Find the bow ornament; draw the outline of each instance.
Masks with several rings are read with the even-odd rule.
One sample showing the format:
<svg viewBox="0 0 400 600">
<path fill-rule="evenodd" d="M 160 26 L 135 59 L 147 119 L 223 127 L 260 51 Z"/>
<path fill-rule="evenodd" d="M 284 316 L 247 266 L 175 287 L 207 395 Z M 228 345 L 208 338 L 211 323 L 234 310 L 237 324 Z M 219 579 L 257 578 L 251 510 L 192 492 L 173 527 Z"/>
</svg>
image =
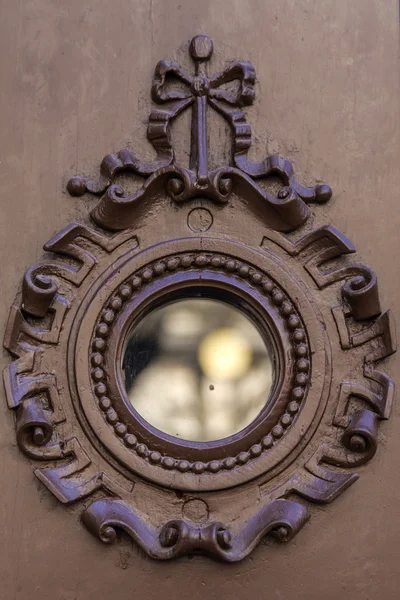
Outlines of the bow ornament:
<svg viewBox="0 0 400 600">
<path fill-rule="evenodd" d="M 187 74 L 175 61 L 163 60 L 158 63 L 155 69 L 152 91 L 153 101 L 158 104 L 170 102 L 176 103 L 170 114 L 170 118 L 193 104 L 191 139 L 191 151 L 190 168 L 196 170 L 198 185 L 206 185 L 208 180 L 207 139 L 207 104 L 217 110 L 231 122 L 234 114 L 221 103 L 240 107 L 252 104 L 255 97 L 254 86 L 256 75 L 253 65 L 249 62 L 236 62 L 222 72 L 209 78 L 207 71 L 207 64 L 211 57 L 213 50 L 212 41 L 206 36 L 200 35 L 193 38 L 190 47 L 190 54 L 195 64 L 195 73 L 191 75 Z M 236 84 L 233 90 L 220 88 L 225 84 Z M 249 137 L 251 133 L 249 127 L 246 123 L 243 133 Z M 171 78 L 180 85 L 171 85 Z"/>
</svg>

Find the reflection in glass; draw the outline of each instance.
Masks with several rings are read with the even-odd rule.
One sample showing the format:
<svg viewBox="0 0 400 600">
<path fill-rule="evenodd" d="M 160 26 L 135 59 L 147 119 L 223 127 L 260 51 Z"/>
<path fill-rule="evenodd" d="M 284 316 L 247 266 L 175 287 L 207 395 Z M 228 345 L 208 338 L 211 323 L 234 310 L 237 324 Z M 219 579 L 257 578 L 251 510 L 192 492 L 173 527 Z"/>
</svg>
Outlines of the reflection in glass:
<svg viewBox="0 0 400 600">
<path fill-rule="evenodd" d="M 273 362 L 271 354 L 253 323 L 240 311 L 223 302 L 201 298 L 176 301 L 153 311 L 143 318 L 128 336 L 123 361 L 123 368 L 129 401 L 142 417 L 155 427 L 168 434 L 192 441 L 209 441 L 223 438 L 238 432 L 252 422 L 264 406 L 273 385 Z"/>
</svg>

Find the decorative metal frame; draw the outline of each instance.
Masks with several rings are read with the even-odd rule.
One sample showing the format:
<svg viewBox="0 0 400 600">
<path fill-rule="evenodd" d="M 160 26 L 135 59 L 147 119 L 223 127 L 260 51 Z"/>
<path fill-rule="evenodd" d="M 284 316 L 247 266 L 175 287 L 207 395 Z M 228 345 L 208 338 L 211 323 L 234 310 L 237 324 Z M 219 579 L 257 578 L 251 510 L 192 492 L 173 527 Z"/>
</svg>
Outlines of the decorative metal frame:
<svg viewBox="0 0 400 600">
<path fill-rule="evenodd" d="M 104 157 L 97 181 L 74 176 L 67 185 L 71 195 L 103 194 L 86 223 L 70 225 L 43 246 L 49 255 L 26 271 L 21 290 L 11 309 L 4 344 L 15 359 L 3 372 L 8 403 L 15 412 L 17 440 L 20 449 L 36 464 L 35 475 L 62 503 L 82 506 L 82 523 L 105 543 L 113 542 L 122 528 L 151 556 L 163 560 L 198 550 L 229 562 L 243 559 L 267 533 L 282 543 L 293 537 L 307 521 L 310 508 L 300 500 L 330 503 L 359 477 L 353 469 L 369 461 L 376 452 L 378 423 L 390 416 L 394 384 L 375 364 L 396 351 L 389 311 L 381 312 L 375 273 L 365 265 L 347 260 L 356 249 L 333 226 L 302 230 L 310 214 L 309 204 L 328 202 L 332 189 L 321 183 L 310 189 L 297 183 L 291 162 L 274 154 L 255 164 L 247 158 L 252 133 L 241 108 L 254 102 L 255 69 L 249 62 L 236 62 L 212 78 L 206 72 L 214 45 L 207 36 L 196 36 L 189 45 L 196 73 L 188 76 L 174 61 L 160 61 L 155 70 L 151 97 L 157 105 L 149 117 L 148 136 L 157 154 L 154 162 L 145 162 L 129 149 Z M 143 420 L 127 400 L 120 372 L 122 346 L 128 329 L 152 308 L 200 289 L 205 297 L 217 298 L 245 309 L 265 335 L 273 338 L 279 364 L 277 385 L 258 418 L 242 431 L 226 439 L 204 443 L 183 441 L 162 433 Z M 230 125 L 233 139 L 232 165 L 209 171 L 207 155 L 207 105 L 221 114 Z M 191 151 L 189 169 L 175 163 L 169 129 L 171 121 L 190 106 L 192 110 Z M 132 172 L 147 179 L 137 192 L 128 196 L 114 181 L 120 172 Z M 267 191 L 271 177 L 280 181 L 278 194 Z"/>
</svg>

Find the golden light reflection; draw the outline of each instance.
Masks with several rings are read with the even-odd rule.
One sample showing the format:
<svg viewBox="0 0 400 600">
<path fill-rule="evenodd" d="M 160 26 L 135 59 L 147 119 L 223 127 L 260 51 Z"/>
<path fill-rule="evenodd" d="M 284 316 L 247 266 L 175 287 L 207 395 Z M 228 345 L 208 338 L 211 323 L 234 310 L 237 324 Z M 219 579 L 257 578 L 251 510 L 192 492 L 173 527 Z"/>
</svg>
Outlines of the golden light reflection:
<svg viewBox="0 0 400 600">
<path fill-rule="evenodd" d="M 252 350 L 244 335 L 236 329 L 232 328 L 219 328 L 205 336 L 199 345 L 198 357 L 200 365 L 205 375 L 211 379 L 220 380 L 234 380 L 242 378 L 248 371 L 252 362 Z"/>
<path fill-rule="evenodd" d="M 129 335 L 122 365 L 129 399 L 136 411 L 153 426 L 171 435 L 184 439 L 196 441 L 206 441 L 220 439 L 236 433 L 252 422 L 265 405 L 273 384 L 273 359 L 256 327 L 242 312 L 225 303 L 202 298 L 177 301 L 157 309 L 146 316 Z"/>
</svg>

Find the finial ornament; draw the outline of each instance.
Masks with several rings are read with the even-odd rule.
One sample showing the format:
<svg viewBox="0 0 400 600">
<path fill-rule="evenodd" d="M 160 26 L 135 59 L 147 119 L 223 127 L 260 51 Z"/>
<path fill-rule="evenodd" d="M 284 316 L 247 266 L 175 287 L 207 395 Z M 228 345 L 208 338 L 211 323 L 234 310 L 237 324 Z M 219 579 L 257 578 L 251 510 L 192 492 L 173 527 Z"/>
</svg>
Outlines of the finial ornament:
<svg viewBox="0 0 400 600">
<path fill-rule="evenodd" d="M 332 194 L 330 187 L 320 183 L 312 188 L 305 187 L 296 180 L 292 164 L 286 159 L 274 154 L 259 162 L 251 162 L 247 156 L 251 143 L 251 129 L 242 109 L 255 101 L 256 71 L 249 61 L 235 61 L 222 72 L 209 76 L 208 65 L 213 53 L 213 43 L 207 35 L 197 35 L 190 41 L 189 53 L 194 63 L 194 74 L 186 73 L 174 60 L 161 60 L 155 68 L 151 95 L 154 103 L 162 108 L 155 107 L 150 114 L 147 135 L 157 154 L 153 162 L 144 162 L 133 151 L 126 149 L 105 157 L 101 164 L 99 179 L 91 181 L 81 177 L 73 177 L 68 183 L 68 190 L 73 195 L 80 196 L 87 192 L 95 194 L 105 194 L 91 215 L 96 222 L 113 230 L 119 230 L 133 223 L 133 204 L 150 194 L 156 180 L 165 185 L 165 189 L 174 201 L 181 202 L 201 196 L 222 204 L 226 203 L 238 185 L 245 185 L 264 203 L 267 225 L 279 231 L 291 231 L 306 221 L 309 215 L 308 202 L 322 203 L 328 201 Z M 232 164 L 210 171 L 208 161 L 208 144 L 207 113 L 210 108 L 218 112 L 228 123 L 232 132 Z M 190 106 L 192 113 L 189 169 L 176 164 L 169 130 L 171 122 Z M 118 173 L 130 171 L 148 178 L 142 189 L 132 197 L 125 197 L 122 189 L 111 184 Z M 254 180 L 276 176 L 282 181 L 282 188 L 276 197 L 266 192 Z M 225 84 L 236 84 L 229 87 Z"/>
</svg>

